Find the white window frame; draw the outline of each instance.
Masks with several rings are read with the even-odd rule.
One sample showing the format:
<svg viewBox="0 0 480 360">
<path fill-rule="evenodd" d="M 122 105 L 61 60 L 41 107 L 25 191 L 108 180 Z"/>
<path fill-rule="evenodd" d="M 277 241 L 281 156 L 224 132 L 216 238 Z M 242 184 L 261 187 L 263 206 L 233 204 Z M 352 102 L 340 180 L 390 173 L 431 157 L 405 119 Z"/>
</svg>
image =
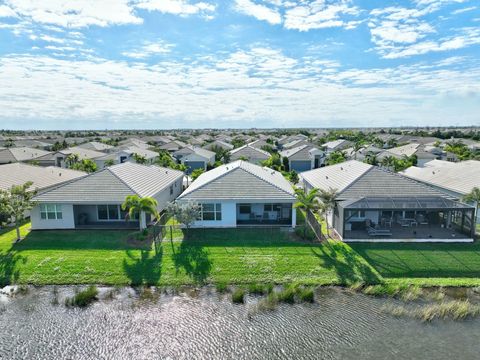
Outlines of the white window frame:
<svg viewBox="0 0 480 360">
<path fill-rule="evenodd" d="M 62 204 L 40 204 L 40 219 L 43 220 L 63 220 Z M 48 213 L 54 214 L 54 218 L 49 218 Z M 53 207 L 53 211 L 49 210 L 49 207 Z"/>
<path fill-rule="evenodd" d="M 200 220 L 203 221 L 222 221 L 222 204 L 220 203 L 203 203 L 205 204 L 201 204 L 201 209 Z M 207 205 L 213 205 L 213 211 L 205 211 L 205 213 L 214 214 L 213 219 L 204 219 L 204 206 Z"/>
</svg>

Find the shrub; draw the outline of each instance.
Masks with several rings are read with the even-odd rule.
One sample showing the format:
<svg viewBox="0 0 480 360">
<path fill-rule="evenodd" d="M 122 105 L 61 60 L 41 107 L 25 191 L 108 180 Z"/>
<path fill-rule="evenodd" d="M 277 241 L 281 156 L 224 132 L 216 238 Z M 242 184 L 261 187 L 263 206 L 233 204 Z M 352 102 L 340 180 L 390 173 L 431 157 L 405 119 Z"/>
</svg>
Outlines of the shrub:
<svg viewBox="0 0 480 360">
<path fill-rule="evenodd" d="M 245 301 L 245 290 L 240 288 L 236 288 L 232 294 L 232 302 L 235 303 L 244 303 Z"/>
<path fill-rule="evenodd" d="M 292 304 L 295 302 L 295 298 L 296 290 L 294 287 L 290 286 L 284 289 L 276 294 L 279 302 L 282 302 Z"/>
<path fill-rule="evenodd" d="M 299 288 L 297 289 L 297 293 L 299 301 L 304 302 L 308 302 L 313 303 L 314 301 L 314 290 L 310 287 L 306 287 L 308 288 Z"/>
<path fill-rule="evenodd" d="M 68 306 L 72 306 L 85 307 L 87 306 L 96 300 L 97 300 L 98 290 L 95 286 L 91 285 L 86 289 L 82 291 L 79 292 L 72 297 L 65 300 L 65 304 Z"/>
<path fill-rule="evenodd" d="M 253 283 L 248 286 L 248 292 L 251 294 L 262 295 L 271 293 L 273 289 L 273 285 L 271 284 L 259 284 Z"/>
<path fill-rule="evenodd" d="M 219 293 L 225 293 L 227 290 L 227 284 L 223 282 L 218 282 L 220 283 L 216 283 L 216 291 Z"/>
</svg>

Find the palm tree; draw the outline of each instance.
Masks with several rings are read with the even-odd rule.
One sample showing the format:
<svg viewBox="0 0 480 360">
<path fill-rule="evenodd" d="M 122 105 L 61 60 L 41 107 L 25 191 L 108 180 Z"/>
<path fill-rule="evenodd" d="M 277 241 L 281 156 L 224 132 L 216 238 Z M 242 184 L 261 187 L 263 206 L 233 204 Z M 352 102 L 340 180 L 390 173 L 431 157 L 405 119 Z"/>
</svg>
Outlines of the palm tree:
<svg viewBox="0 0 480 360">
<path fill-rule="evenodd" d="M 298 201 L 294 204 L 294 208 L 298 208 L 302 209 L 306 212 L 314 212 L 318 210 L 319 206 L 317 195 L 318 193 L 318 189 L 314 188 L 307 193 L 301 188 L 296 188 L 295 193 Z M 304 223 L 304 232 L 303 237 L 306 238 L 306 230 L 307 226 Z"/>
<path fill-rule="evenodd" d="M 393 169 L 395 165 L 396 158 L 390 155 L 385 157 L 381 160 L 382 165 L 390 169 Z"/>
<path fill-rule="evenodd" d="M 475 216 L 478 216 L 478 212 L 480 207 L 480 188 L 478 187 L 474 187 L 471 191 L 470 193 L 466 194 L 463 198 L 464 201 L 471 202 L 475 202 L 476 204 L 476 212 Z"/>
<path fill-rule="evenodd" d="M 363 143 L 362 141 L 358 141 L 353 144 L 354 158 L 356 161 L 357 157 L 357 152 L 361 149 L 363 148 Z"/>
<path fill-rule="evenodd" d="M 328 214 L 335 208 L 336 202 L 337 193 L 337 189 L 328 188 L 330 189 L 326 190 L 320 189 L 318 195 L 319 198 L 321 203 L 320 208 L 320 209 L 324 215 L 327 228 L 327 234 L 329 234 Z"/>
<path fill-rule="evenodd" d="M 137 195 L 131 195 L 126 197 L 124 202 L 121 206 L 122 210 L 128 210 L 128 218 L 135 218 L 135 216 L 139 216 L 140 230 L 142 230 L 146 227 L 145 220 L 145 214 L 148 213 L 154 215 L 154 217 L 158 217 L 159 215 L 157 208 L 158 205 L 157 200 L 151 197 L 144 197 L 142 198 Z"/>
<path fill-rule="evenodd" d="M 368 152 L 365 158 L 365 162 L 368 164 L 377 166 L 379 162 L 376 154 L 372 152 Z"/>
</svg>

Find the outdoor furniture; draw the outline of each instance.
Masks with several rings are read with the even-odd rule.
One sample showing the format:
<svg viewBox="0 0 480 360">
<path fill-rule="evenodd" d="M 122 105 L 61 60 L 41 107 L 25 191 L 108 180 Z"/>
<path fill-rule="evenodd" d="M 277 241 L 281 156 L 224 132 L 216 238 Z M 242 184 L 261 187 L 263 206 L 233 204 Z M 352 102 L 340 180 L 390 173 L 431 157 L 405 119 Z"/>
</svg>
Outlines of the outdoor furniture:
<svg viewBox="0 0 480 360">
<path fill-rule="evenodd" d="M 372 227 L 368 227 L 367 231 L 370 236 L 391 236 L 392 234 L 390 230 L 386 229 L 376 229 Z"/>
</svg>

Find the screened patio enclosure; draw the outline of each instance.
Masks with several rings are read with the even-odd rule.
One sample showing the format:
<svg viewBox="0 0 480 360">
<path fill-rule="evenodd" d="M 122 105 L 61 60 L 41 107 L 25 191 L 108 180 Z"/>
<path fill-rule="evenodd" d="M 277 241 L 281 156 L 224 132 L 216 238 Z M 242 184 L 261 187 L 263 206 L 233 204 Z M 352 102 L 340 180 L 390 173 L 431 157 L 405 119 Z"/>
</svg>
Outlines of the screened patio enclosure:
<svg viewBox="0 0 480 360">
<path fill-rule="evenodd" d="M 367 197 L 357 200 L 339 202 L 335 211 L 334 226 L 341 237 L 345 240 L 382 239 L 406 239 L 432 241 L 439 240 L 459 241 L 474 238 L 475 230 L 475 207 L 466 204 L 438 196 L 440 197 Z"/>
<path fill-rule="evenodd" d="M 292 203 L 240 203 L 236 205 L 236 211 L 237 225 L 286 225 L 290 226 L 292 223 Z"/>
</svg>

